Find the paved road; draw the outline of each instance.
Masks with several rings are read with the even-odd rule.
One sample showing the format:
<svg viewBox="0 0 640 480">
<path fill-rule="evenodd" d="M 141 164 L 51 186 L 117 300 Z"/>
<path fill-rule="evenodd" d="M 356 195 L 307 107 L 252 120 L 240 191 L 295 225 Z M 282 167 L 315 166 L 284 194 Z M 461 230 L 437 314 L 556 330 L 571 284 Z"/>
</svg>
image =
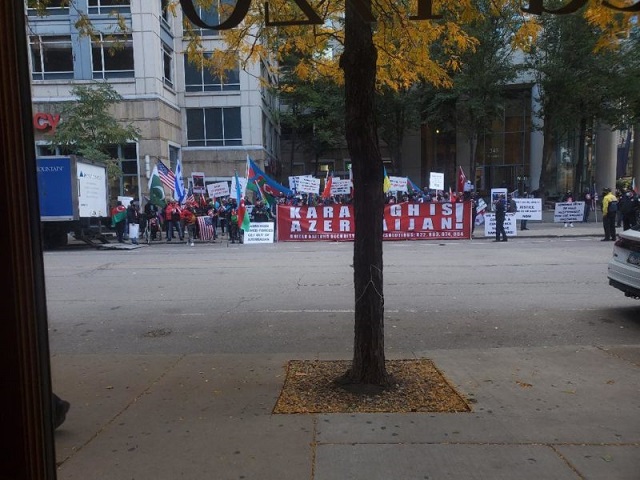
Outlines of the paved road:
<svg viewBox="0 0 640 480">
<path fill-rule="evenodd" d="M 230 353 L 343 352 L 351 349 L 353 321 L 352 243 L 282 243 L 270 245 L 201 245 L 191 248 L 174 245 L 155 245 L 128 251 L 83 251 L 46 252 L 45 257 L 51 345 L 53 353 L 119 352 L 172 353 Z M 606 284 L 606 265 L 612 248 L 591 237 L 567 238 L 529 238 L 497 245 L 488 240 L 432 242 L 389 242 L 384 245 L 384 274 L 387 349 L 403 351 L 426 348 L 481 348 L 513 346 L 620 344 L 628 341 L 631 334 L 640 339 L 639 302 L 627 298 Z"/>
</svg>

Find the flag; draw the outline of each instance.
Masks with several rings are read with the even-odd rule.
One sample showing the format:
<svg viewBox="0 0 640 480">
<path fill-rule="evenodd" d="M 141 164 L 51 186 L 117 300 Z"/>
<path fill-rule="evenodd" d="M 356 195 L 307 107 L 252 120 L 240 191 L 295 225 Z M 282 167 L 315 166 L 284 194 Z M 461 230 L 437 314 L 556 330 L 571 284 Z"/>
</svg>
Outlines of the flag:
<svg viewBox="0 0 640 480">
<path fill-rule="evenodd" d="M 181 159 L 179 158 L 176 166 L 175 179 L 173 188 L 174 192 L 174 198 L 177 200 L 178 204 L 182 204 L 186 196 L 186 192 L 182 176 L 182 168 Z"/>
<path fill-rule="evenodd" d="M 384 193 L 386 193 L 390 190 L 391 186 L 391 182 L 388 176 L 386 169 L 386 167 L 382 167 L 384 168 L 383 190 Z"/>
<path fill-rule="evenodd" d="M 159 170 L 157 164 L 153 170 L 149 180 L 148 187 L 150 199 L 149 198 L 150 203 L 154 204 L 163 209 L 166 205 L 165 193 L 163 185 L 161 179 L 159 175 Z"/>
<path fill-rule="evenodd" d="M 115 224 L 122 221 L 126 219 L 127 213 L 127 208 L 122 205 L 118 205 L 112 212 L 112 226 L 115 226 Z"/>
<path fill-rule="evenodd" d="M 209 216 L 198 216 L 197 219 L 199 230 L 200 239 L 204 241 L 211 241 L 214 237 L 214 232 L 213 219 Z"/>
<path fill-rule="evenodd" d="M 193 187 L 191 186 L 190 186 L 186 197 L 185 202 L 187 205 L 192 205 L 196 203 L 195 198 L 193 191 Z"/>
<path fill-rule="evenodd" d="M 269 195 L 272 197 L 276 197 L 281 193 L 285 195 L 292 195 L 293 191 L 290 189 L 285 187 L 269 177 L 265 172 L 261 170 L 253 160 L 247 155 L 247 178 L 248 184 L 258 182 L 260 183 L 262 193 Z"/>
<path fill-rule="evenodd" d="M 410 192 L 415 193 L 419 193 L 422 191 L 415 183 L 411 181 L 409 177 L 407 177 L 407 187 Z"/>
<path fill-rule="evenodd" d="M 200 206 L 202 207 L 206 207 L 207 205 L 207 201 L 204 194 L 200 194 Z"/>
<path fill-rule="evenodd" d="M 325 199 L 329 198 L 331 195 L 331 189 L 333 178 L 333 172 L 331 172 L 330 176 L 329 173 L 325 182 L 325 186 L 322 194 L 322 198 Z"/>
<path fill-rule="evenodd" d="M 258 199 L 262 200 L 267 208 L 268 208 L 275 203 L 274 197 L 264 192 L 264 183 L 265 183 L 264 179 L 259 179 L 255 181 L 247 183 L 247 188 L 251 189 L 252 191 L 256 192 Z"/>
<path fill-rule="evenodd" d="M 459 166 L 458 176 L 457 183 L 457 192 L 464 192 L 464 189 L 467 178 L 461 166 Z"/>
<path fill-rule="evenodd" d="M 250 222 L 249 215 L 246 214 L 246 207 L 243 193 L 241 189 L 240 183 L 238 178 L 237 172 L 236 170 L 235 174 L 236 198 L 238 207 L 238 225 L 241 230 L 250 231 Z"/>
<path fill-rule="evenodd" d="M 161 181 L 166 187 L 172 191 L 174 190 L 175 180 L 175 175 L 163 162 L 159 161 L 156 164 L 158 175 Z"/>
</svg>

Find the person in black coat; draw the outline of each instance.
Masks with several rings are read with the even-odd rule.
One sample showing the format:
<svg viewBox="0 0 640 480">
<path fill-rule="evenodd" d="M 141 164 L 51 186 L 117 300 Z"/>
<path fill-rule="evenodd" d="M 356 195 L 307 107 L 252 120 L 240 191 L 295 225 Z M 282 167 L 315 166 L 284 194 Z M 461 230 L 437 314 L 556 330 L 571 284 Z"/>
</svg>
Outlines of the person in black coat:
<svg viewBox="0 0 640 480">
<path fill-rule="evenodd" d="M 506 232 L 504 226 L 505 219 L 506 217 L 507 203 L 504 195 L 500 195 L 498 199 L 494 203 L 495 208 L 496 228 L 496 238 L 495 242 L 500 242 L 498 241 L 507 242 L 507 237 Z"/>
</svg>

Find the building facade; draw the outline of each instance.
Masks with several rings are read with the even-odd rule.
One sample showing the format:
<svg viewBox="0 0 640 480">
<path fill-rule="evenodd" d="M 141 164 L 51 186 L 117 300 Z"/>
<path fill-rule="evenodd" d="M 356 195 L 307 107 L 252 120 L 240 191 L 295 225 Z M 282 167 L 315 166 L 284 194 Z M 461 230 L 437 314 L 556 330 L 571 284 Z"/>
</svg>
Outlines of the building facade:
<svg viewBox="0 0 640 480">
<path fill-rule="evenodd" d="M 202 172 L 209 181 L 232 178 L 236 170 L 243 177 L 248 154 L 269 173 L 276 173 L 279 167 L 279 128 L 276 120 L 277 102 L 261 79 L 270 79 L 265 63 L 257 62 L 240 69 L 240 62 L 222 78 L 188 61 L 185 54 L 186 45 L 181 10 L 168 8 L 169 0 L 72 0 L 69 5 L 61 0 L 50 0 L 45 16 L 31 8 L 27 11 L 34 119 L 37 153 L 43 155 L 55 153 L 50 147 L 50 134 L 63 119 L 59 111 L 61 102 L 72 101 L 71 90 L 75 84 L 107 80 L 124 99 L 112 112 L 116 119 L 129 122 L 139 129 L 141 137 L 129 144 L 112 147 L 112 156 L 120 159 L 123 177 L 109 189 L 113 200 L 119 195 L 142 198 L 146 193 L 149 174 L 158 159 L 174 170 L 179 157 L 187 183 L 192 172 Z M 202 45 L 207 52 L 221 46 L 222 40 L 216 30 L 200 30 Z M 217 24 L 219 2 L 215 1 L 211 8 L 200 12 L 202 19 L 212 25 Z M 83 18 L 89 18 L 93 30 L 91 36 L 81 31 Z"/>
</svg>

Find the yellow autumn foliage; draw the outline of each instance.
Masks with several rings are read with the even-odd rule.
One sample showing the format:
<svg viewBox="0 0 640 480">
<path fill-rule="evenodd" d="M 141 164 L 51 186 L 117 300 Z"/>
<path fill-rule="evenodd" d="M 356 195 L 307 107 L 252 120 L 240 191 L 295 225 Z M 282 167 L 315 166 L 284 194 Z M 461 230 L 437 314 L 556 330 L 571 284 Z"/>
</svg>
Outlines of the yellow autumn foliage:
<svg viewBox="0 0 640 480">
<path fill-rule="evenodd" d="M 433 13 L 443 15 L 441 20 L 417 20 L 409 18 L 418 14 L 418 0 L 371 0 L 372 12 L 377 21 L 372 25 L 374 42 L 378 53 L 376 79 L 378 87 L 402 89 L 421 81 L 444 87 L 451 86 L 450 74 L 461 67 L 460 53 L 474 50 L 478 42 L 466 31 L 465 26 L 482 15 L 503 15 L 507 12 L 518 12 L 522 4 L 519 0 L 495 0 L 489 4 L 488 12 L 480 13 L 474 0 L 461 0 L 454 2 L 433 0 Z M 342 72 L 339 66 L 339 59 L 344 40 L 344 0 L 307 0 L 322 20 L 323 25 L 266 26 L 265 2 L 253 0 L 244 21 L 238 27 L 220 32 L 226 46 L 204 62 L 207 67 L 218 72 L 230 68 L 240 59 L 241 65 L 263 58 L 272 58 L 278 64 L 293 55 L 298 61 L 294 72 L 303 80 L 313 80 L 320 77 L 329 78 L 338 83 L 342 83 Z M 612 48 L 617 46 L 619 37 L 630 29 L 631 15 L 613 11 L 599 1 L 590 1 L 582 12 L 591 24 L 602 32 L 597 48 Z M 513 45 L 526 51 L 536 42 L 541 27 L 538 16 L 522 13 L 512 18 L 518 28 L 512 40 Z M 305 15 L 293 0 L 269 0 L 269 15 L 270 22 L 305 20 Z M 200 39 L 194 34 L 189 37 L 188 58 L 197 62 L 204 50 Z M 198 5 L 209 6 L 213 0 L 194 0 Z M 230 6 L 219 15 L 223 21 L 230 13 Z M 433 46 L 437 43 L 440 56 L 433 56 Z M 629 0 L 618 0 L 618 5 L 629 5 Z"/>
</svg>

